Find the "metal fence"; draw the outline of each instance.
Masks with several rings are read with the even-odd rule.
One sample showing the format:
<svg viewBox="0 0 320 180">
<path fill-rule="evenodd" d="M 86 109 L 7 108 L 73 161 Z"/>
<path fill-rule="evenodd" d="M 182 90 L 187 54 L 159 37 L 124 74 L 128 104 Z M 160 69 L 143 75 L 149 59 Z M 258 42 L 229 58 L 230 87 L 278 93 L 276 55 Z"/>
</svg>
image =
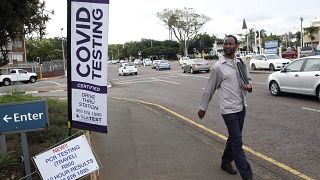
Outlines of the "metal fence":
<svg viewBox="0 0 320 180">
<path fill-rule="evenodd" d="M 59 75 L 63 75 L 66 67 L 64 64 L 63 60 L 52 60 L 50 61 L 44 61 L 42 64 L 42 71 L 43 77 L 47 77 Z M 8 74 L 11 68 L 12 69 L 23 69 L 29 72 L 34 72 L 38 74 L 39 76 L 40 72 L 40 64 L 36 62 L 27 62 L 25 63 L 13 64 L 9 64 L 0 68 L 0 72 L 3 74 Z"/>
</svg>

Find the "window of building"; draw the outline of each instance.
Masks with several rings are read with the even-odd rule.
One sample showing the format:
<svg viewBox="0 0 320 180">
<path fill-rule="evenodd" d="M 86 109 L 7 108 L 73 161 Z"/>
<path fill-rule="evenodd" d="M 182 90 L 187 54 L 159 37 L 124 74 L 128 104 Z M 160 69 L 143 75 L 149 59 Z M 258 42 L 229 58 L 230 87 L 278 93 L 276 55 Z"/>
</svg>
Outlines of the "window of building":
<svg viewBox="0 0 320 180">
<path fill-rule="evenodd" d="M 15 39 L 13 42 L 13 46 L 16 47 L 21 48 L 22 46 L 22 40 L 18 39 Z"/>
<path fill-rule="evenodd" d="M 23 61 L 23 54 L 18 54 L 14 53 L 13 55 L 12 53 L 12 59 L 15 60 L 19 61 Z"/>
</svg>

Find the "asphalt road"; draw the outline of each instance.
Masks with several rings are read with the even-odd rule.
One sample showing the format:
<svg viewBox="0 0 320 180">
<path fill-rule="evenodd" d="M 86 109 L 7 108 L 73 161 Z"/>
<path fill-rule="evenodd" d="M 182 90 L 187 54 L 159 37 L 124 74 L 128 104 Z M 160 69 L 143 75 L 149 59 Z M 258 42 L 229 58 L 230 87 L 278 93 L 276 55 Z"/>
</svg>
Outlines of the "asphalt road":
<svg viewBox="0 0 320 180">
<path fill-rule="evenodd" d="M 244 144 L 256 152 L 276 160 L 278 163 L 269 163 L 266 159 L 250 153 L 248 155 L 251 160 L 263 166 L 273 172 L 284 174 L 284 176 L 291 177 L 295 170 L 309 177 L 316 179 L 320 179 L 319 167 L 320 151 L 320 109 L 319 102 L 316 102 L 313 97 L 292 94 L 288 94 L 278 97 L 271 96 L 266 84 L 267 77 L 270 72 L 266 71 L 252 74 L 254 85 L 254 92 L 248 95 L 248 103 L 247 116 L 243 133 Z M 219 111 L 219 108 L 216 95 L 214 96 L 210 104 L 206 116 L 202 121 L 197 118 L 198 106 L 209 74 L 205 73 L 191 74 L 182 73 L 181 67 L 174 61 L 170 70 L 157 71 L 148 67 L 138 67 L 138 75 L 126 76 L 118 76 L 117 69 L 118 65 L 109 64 L 108 75 L 109 82 L 113 85 L 108 90 L 108 97 L 115 97 L 136 99 L 161 105 L 170 109 L 211 129 L 223 135 L 227 136 L 227 132 Z M 7 87 L 0 87 L 0 93 L 5 93 L 14 90 L 34 92 L 35 95 L 44 96 L 52 96 L 62 99 L 66 99 L 67 94 L 66 89 L 66 77 L 58 77 L 56 78 L 45 79 L 33 84 L 19 84 Z M 279 162 L 287 166 L 283 168 L 279 168 Z"/>
<path fill-rule="evenodd" d="M 283 170 L 286 173 L 291 174 L 290 168 L 315 179 L 320 179 L 319 165 L 320 153 L 320 122 L 320 109 L 319 102 L 316 102 L 313 97 L 291 94 L 275 97 L 271 96 L 266 84 L 267 77 L 270 72 L 264 71 L 265 72 L 252 73 L 254 84 L 254 89 L 253 93 L 248 95 L 248 105 L 246 122 L 243 134 L 244 140 L 244 144 L 251 148 L 255 151 L 272 158 L 277 161 L 289 167 L 289 171 Z M 138 75 L 128 76 L 118 76 L 117 69 L 117 65 L 109 65 L 109 79 L 113 86 L 108 92 L 109 97 L 117 97 L 137 99 L 162 105 L 182 115 L 202 124 L 211 129 L 226 136 L 227 132 L 222 118 L 220 114 L 216 95 L 212 100 L 209 106 L 206 116 L 202 121 L 197 118 L 198 106 L 209 74 L 205 73 L 191 74 L 183 74 L 181 68 L 177 63 L 172 63 L 172 70 L 166 71 L 158 71 L 154 70 L 149 67 L 138 67 Z M 262 158 L 255 159 L 262 162 L 272 170 L 276 165 L 268 163 Z M 278 171 L 275 167 L 274 171 Z"/>
</svg>

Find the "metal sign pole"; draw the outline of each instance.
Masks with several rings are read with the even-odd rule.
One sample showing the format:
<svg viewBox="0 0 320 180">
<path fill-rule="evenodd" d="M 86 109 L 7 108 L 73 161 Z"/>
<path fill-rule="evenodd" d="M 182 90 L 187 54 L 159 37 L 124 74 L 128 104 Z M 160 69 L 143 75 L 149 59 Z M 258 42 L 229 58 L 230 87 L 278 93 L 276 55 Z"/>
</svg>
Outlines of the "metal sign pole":
<svg viewBox="0 0 320 180">
<path fill-rule="evenodd" d="M 25 179 L 29 180 L 32 180 L 32 177 L 31 176 L 27 176 L 31 174 L 30 161 L 29 153 L 28 148 L 27 137 L 26 132 L 21 132 L 23 133 L 19 133 L 21 134 L 21 138 L 23 154 L 24 165 L 25 167 L 25 171 L 27 178 Z"/>
<path fill-rule="evenodd" d="M 0 135 L 0 140 L 1 150 L 1 154 L 4 156 L 8 155 L 7 154 L 7 147 L 6 146 L 5 135 Z"/>
</svg>

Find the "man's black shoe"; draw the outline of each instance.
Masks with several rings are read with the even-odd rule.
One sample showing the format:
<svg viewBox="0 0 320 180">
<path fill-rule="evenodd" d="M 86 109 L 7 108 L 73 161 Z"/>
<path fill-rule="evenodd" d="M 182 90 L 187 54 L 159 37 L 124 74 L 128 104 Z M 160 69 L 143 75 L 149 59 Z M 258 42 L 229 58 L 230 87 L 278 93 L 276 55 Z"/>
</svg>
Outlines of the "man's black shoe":
<svg viewBox="0 0 320 180">
<path fill-rule="evenodd" d="M 221 164 L 221 169 L 232 175 L 233 175 L 237 174 L 237 171 L 233 169 L 232 165 L 230 164 L 225 165 L 227 164 Z"/>
</svg>

